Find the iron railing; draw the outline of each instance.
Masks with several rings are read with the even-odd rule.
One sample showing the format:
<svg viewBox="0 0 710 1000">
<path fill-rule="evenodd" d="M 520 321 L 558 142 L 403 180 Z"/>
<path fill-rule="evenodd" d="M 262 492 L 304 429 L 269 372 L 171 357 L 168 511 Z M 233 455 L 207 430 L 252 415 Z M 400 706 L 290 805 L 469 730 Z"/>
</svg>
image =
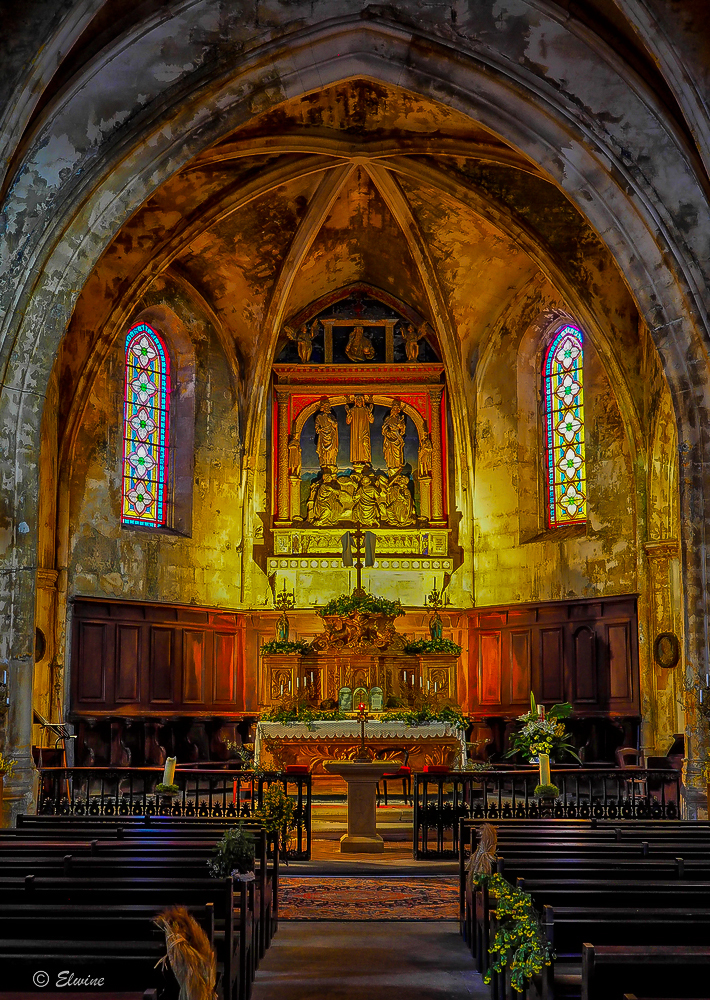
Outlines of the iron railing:
<svg viewBox="0 0 710 1000">
<path fill-rule="evenodd" d="M 263 801 L 265 789 L 275 782 L 280 783 L 294 803 L 295 845 L 288 853 L 292 859 L 311 860 L 311 774 L 292 775 L 280 772 L 258 772 L 178 768 L 173 781 L 180 790 L 175 796 L 167 796 L 155 791 L 155 786 L 162 781 L 163 769 L 152 767 L 49 767 L 40 769 L 40 787 L 37 812 L 43 816 L 69 817 L 86 821 L 135 817 L 172 817 L 177 820 L 230 822 L 250 818 Z"/>
<path fill-rule="evenodd" d="M 540 778 L 537 769 L 414 774 L 414 855 L 416 859 L 458 856 L 459 819 L 464 818 L 492 820 L 503 819 L 658 819 L 680 819 L 681 779 L 677 771 L 634 768 L 580 768 L 553 770 L 552 781 L 560 789 L 560 797 L 554 800 L 539 800 L 533 795 Z"/>
</svg>

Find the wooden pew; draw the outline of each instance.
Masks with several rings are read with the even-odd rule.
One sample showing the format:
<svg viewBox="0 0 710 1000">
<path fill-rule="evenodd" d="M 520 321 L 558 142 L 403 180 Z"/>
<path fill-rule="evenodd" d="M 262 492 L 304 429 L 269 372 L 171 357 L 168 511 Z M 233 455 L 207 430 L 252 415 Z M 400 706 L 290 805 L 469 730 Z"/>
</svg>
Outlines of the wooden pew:
<svg viewBox="0 0 710 1000">
<path fill-rule="evenodd" d="M 608 1000 L 613 996 L 635 991 L 648 991 L 650 996 L 663 994 L 673 998 L 707 996 L 710 968 L 710 946 L 666 945 L 651 944 L 629 945 L 595 945 L 585 941 L 582 954 L 581 1000 Z"/>
<path fill-rule="evenodd" d="M 235 906 L 235 887 L 232 879 L 133 879 L 85 879 L 38 877 L 29 875 L 22 879 L 0 879 L 0 899 L 5 906 L 19 905 L 52 906 L 96 905 L 97 899 L 110 899 L 115 911 L 125 906 L 140 905 L 153 906 L 156 913 L 172 905 L 199 906 L 210 902 L 214 904 L 218 958 L 222 961 L 225 996 L 244 998 L 248 996 L 255 967 L 255 957 L 252 945 L 253 927 L 250 905 L 253 901 L 253 887 L 250 894 L 246 883 L 238 882 L 238 895 Z M 13 945 L 4 939 L 0 944 L 0 959 L 19 952 L 5 950 Z"/>
</svg>

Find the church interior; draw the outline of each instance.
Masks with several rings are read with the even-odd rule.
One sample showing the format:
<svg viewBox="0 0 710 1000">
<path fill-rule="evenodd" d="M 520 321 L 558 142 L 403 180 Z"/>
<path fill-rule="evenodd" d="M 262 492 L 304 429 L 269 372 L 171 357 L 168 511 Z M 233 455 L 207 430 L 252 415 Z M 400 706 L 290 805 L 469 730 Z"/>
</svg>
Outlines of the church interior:
<svg viewBox="0 0 710 1000">
<path fill-rule="evenodd" d="M 413 1000 L 708 997 L 710 906 L 710 627 L 706 533 L 709 520 L 710 18 L 698 0 L 458 0 L 370 4 L 357 0 L 140 0 L 13 0 L 5 5 L 0 82 L 0 548 L 0 997 L 96 995 L 179 1000 L 379 1000 L 406 989 Z"/>
</svg>

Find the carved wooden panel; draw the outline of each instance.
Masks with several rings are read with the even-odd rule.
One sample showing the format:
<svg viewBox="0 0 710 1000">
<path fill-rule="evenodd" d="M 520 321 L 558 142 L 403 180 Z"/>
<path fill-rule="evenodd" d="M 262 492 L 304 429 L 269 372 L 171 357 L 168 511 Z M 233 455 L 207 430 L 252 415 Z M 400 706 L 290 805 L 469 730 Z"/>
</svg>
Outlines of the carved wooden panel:
<svg viewBox="0 0 710 1000">
<path fill-rule="evenodd" d="M 469 612 L 469 711 L 482 716 L 502 715 L 517 716 L 525 711 L 531 688 L 538 700 L 547 705 L 560 701 L 571 700 L 577 714 L 632 716 L 639 714 L 637 602 L 635 595 L 616 597 L 475 609 Z"/>
<path fill-rule="evenodd" d="M 116 714 L 167 716 L 171 714 L 200 715 L 214 713 L 224 716 L 244 712 L 244 615 L 211 609 L 117 601 L 99 601 L 77 597 L 74 603 L 72 634 L 71 682 L 73 714 Z"/>
<path fill-rule="evenodd" d="M 483 632 L 480 637 L 480 679 L 481 705 L 498 705 L 501 700 L 502 665 L 501 660 L 501 632 Z"/>
</svg>

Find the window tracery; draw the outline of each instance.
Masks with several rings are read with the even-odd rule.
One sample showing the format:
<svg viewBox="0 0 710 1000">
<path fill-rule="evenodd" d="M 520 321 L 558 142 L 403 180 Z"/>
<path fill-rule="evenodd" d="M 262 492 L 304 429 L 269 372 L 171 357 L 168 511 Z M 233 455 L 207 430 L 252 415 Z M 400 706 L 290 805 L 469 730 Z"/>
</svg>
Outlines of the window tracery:
<svg viewBox="0 0 710 1000">
<path fill-rule="evenodd" d="M 169 448 L 170 360 L 164 343 L 158 333 L 144 322 L 130 329 L 126 338 L 125 359 L 123 485 L 122 524 L 127 525 L 141 525 L 151 527 L 164 527 L 168 519 Z"/>
<path fill-rule="evenodd" d="M 547 524 L 550 529 L 586 522 L 586 473 L 583 394 L 583 344 L 581 330 L 568 324 L 556 334 L 544 355 L 542 374 L 543 385 L 545 438 L 544 442 L 547 495 Z"/>
</svg>

